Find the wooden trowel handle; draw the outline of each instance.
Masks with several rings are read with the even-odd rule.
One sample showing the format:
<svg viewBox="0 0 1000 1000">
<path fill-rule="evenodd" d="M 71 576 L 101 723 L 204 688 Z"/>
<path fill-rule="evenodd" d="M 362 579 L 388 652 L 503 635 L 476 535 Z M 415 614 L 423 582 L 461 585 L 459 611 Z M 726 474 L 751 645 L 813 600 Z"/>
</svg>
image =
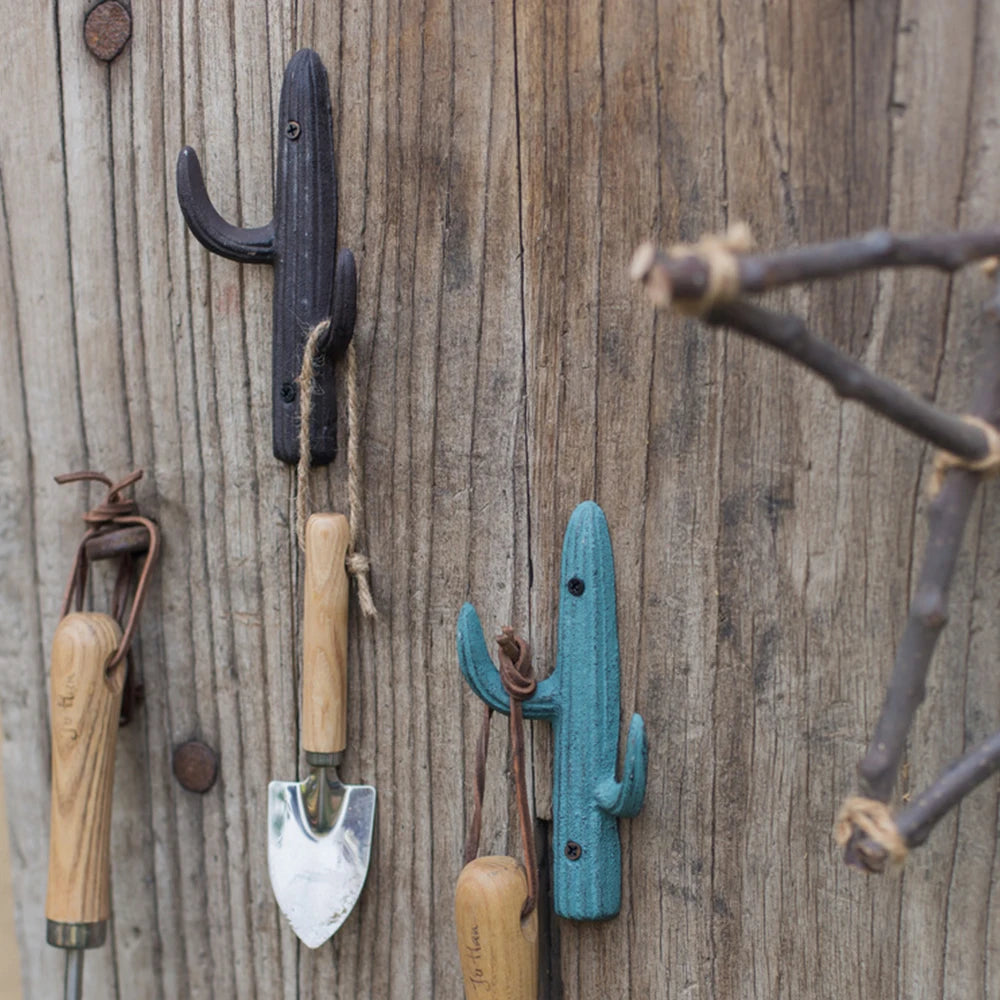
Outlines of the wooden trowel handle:
<svg viewBox="0 0 1000 1000">
<path fill-rule="evenodd" d="M 350 536 L 348 519 L 340 514 L 322 513 L 312 515 L 306 524 L 303 641 L 303 748 L 307 754 L 332 754 L 342 752 L 346 746 L 346 690 L 347 634 L 349 587 L 345 563 Z"/>
<path fill-rule="evenodd" d="M 71 613 L 62 619 L 56 629 L 52 647 L 50 681 L 51 689 L 52 769 L 51 818 L 46 917 L 59 925 L 102 924 L 110 915 L 109 867 L 110 829 L 114 759 L 125 670 L 122 663 L 109 676 L 104 672 L 123 635 L 115 619 L 100 613 Z M 60 936 L 50 923 L 49 943 L 76 946 L 101 943 L 103 926 L 98 936 Z"/>
<path fill-rule="evenodd" d="M 455 910 L 460 958 L 467 1000 L 484 997 L 500 1000 L 536 1000 L 538 956 L 537 909 L 522 922 L 521 913 L 527 894 L 527 879 L 523 868 L 513 857 L 489 856 L 475 859 L 462 870 L 456 887 Z"/>
</svg>

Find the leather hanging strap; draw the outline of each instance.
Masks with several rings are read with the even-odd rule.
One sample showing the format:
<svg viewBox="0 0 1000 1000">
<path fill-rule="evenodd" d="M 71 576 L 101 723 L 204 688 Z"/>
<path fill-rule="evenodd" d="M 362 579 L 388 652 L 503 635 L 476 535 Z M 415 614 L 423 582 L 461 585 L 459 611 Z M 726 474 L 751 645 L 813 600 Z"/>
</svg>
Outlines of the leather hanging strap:
<svg viewBox="0 0 1000 1000">
<path fill-rule="evenodd" d="M 529 808 L 524 760 L 524 727 L 521 703 L 533 695 L 536 688 L 529 643 L 517 636 L 512 628 L 506 627 L 497 639 L 499 655 L 499 670 L 502 683 L 510 698 L 509 726 L 512 767 L 528 890 L 521 914 L 523 920 L 536 908 L 538 893 L 538 876 L 536 855 Z M 466 843 L 464 862 L 468 865 L 478 854 L 481 835 L 483 798 L 490 723 L 493 710 L 486 706 L 477 745 L 475 763 L 474 808 Z"/>
</svg>

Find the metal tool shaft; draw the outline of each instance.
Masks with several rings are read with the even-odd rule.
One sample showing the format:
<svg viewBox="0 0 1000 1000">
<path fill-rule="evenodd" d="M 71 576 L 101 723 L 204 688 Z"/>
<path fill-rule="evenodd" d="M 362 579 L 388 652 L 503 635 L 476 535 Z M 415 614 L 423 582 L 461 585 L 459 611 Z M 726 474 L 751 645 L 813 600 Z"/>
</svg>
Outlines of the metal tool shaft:
<svg viewBox="0 0 1000 1000">
<path fill-rule="evenodd" d="M 302 796 L 309 822 L 314 831 L 318 833 L 326 833 L 334 827 L 339 813 L 344 794 L 344 787 L 338 778 L 336 766 L 331 765 L 317 766 L 312 764 L 310 775 L 302 785 Z"/>
<path fill-rule="evenodd" d="M 64 1000 L 81 1000 L 82 996 L 84 953 L 84 948 L 75 948 L 66 950 L 66 957 L 64 987 Z"/>
</svg>

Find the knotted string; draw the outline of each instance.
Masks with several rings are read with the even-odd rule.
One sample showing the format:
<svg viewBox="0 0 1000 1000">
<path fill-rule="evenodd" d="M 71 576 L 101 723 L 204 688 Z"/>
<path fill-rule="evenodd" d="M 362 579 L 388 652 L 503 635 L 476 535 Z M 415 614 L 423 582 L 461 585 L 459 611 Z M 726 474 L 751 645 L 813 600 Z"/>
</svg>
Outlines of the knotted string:
<svg viewBox="0 0 1000 1000">
<path fill-rule="evenodd" d="M 898 829 L 887 804 L 879 800 L 860 796 L 851 796 L 844 802 L 836 819 L 834 835 L 838 847 L 844 847 L 850 839 L 856 827 L 868 838 L 883 848 L 894 867 L 902 865 L 908 853 L 908 845 Z"/>
<path fill-rule="evenodd" d="M 520 832 L 527 879 L 527 896 L 522 907 L 521 919 L 528 917 L 537 905 L 538 889 L 538 872 L 528 799 L 524 760 L 524 729 L 521 703 L 532 696 L 536 688 L 529 644 L 515 634 L 513 628 L 505 627 L 498 638 L 500 679 L 510 699 L 509 727 L 513 778 L 518 809 Z M 478 854 L 481 835 L 483 798 L 490 723 L 493 709 L 486 705 L 477 745 L 475 763 L 474 808 L 464 852 L 464 863 L 469 864 Z"/>
<path fill-rule="evenodd" d="M 963 421 L 981 430 L 986 437 L 987 453 L 979 460 L 970 460 L 944 450 L 939 450 L 935 453 L 931 478 L 928 487 L 928 493 L 931 498 L 935 497 L 940 490 L 947 472 L 952 468 L 963 468 L 985 475 L 994 474 L 1000 471 L 1000 432 L 991 424 L 980 418 L 967 414 L 960 417 Z"/>
<path fill-rule="evenodd" d="M 746 222 L 733 223 L 724 234 L 705 234 L 696 243 L 675 245 L 666 250 L 666 256 L 673 259 L 696 258 L 705 266 L 707 273 L 704 291 L 696 298 L 674 297 L 669 276 L 664 268 L 655 266 L 658 252 L 653 244 L 645 243 L 636 250 L 630 268 L 631 278 L 645 282 L 648 294 L 655 304 L 662 307 L 672 304 L 677 311 L 690 316 L 702 316 L 716 306 L 735 299 L 741 291 L 739 257 L 753 248 L 754 240 Z"/>
<path fill-rule="evenodd" d="M 353 340 L 347 346 L 348 484 L 349 512 L 349 542 L 345 564 L 348 571 L 357 581 L 359 604 L 365 617 L 374 618 L 378 616 L 371 592 L 369 578 L 370 563 L 368 557 L 357 550 L 357 541 L 363 516 L 363 507 L 360 480 L 356 352 Z M 310 488 L 311 445 L 310 438 L 312 404 L 316 367 L 317 346 L 330 329 L 330 320 L 326 319 L 316 325 L 309 331 L 304 348 L 302 366 L 298 377 L 300 409 L 299 446 L 300 455 L 297 470 L 296 532 L 300 549 L 305 550 L 305 527 L 311 505 Z"/>
</svg>

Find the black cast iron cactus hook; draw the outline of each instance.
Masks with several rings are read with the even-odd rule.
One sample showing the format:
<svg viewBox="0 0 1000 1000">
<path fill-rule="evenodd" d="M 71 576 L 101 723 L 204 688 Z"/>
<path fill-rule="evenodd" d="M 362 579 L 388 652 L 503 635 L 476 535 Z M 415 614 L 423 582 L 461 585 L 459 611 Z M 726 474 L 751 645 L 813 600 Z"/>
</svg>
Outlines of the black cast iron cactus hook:
<svg viewBox="0 0 1000 1000">
<path fill-rule="evenodd" d="M 285 71 L 280 101 L 274 215 L 268 226 L 244 229 L 226 222 L 209 200 L 197 154 L 189 145 L 180 152 L 177 165 L 177 191 L 182 212 L 193 234 L 208 250 L 238 262 L 273 264 L 273 447 L 276 458 L 293 465 L 299 460 L 299 376 L 307 334 L 314 325 L 329 319 L 331 324 L 317 351 L 310 432 L 310 452 L 312 465 L 328 464 L 336 457 L 336 403 L 332 361 L 345 351 L 353 333 L 356 313 L 356 269 L 353 254 L 346 248 L 337 253 L 337 185 L 334 159 L 332 109 L 326 70 L 316 52 L 305 48 L 294 54 Z"/>
</svg>

